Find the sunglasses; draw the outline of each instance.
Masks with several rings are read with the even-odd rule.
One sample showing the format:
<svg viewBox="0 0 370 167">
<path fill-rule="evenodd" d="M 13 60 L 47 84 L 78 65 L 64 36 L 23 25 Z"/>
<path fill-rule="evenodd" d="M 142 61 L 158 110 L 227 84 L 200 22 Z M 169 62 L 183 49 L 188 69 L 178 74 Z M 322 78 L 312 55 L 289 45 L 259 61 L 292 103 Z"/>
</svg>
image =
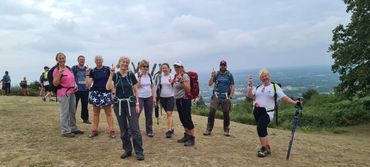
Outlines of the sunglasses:
<svg viewBox="0 0 370 167">
<path fill-rule="evenodd" d="M 174 65 L 174 68 L 180 68 L 182 66 Z"/>
<path fill-rule="evenodd" d="M 142 66 L 142 68 L 149 68 L 149 66 Z"/>
</svg>

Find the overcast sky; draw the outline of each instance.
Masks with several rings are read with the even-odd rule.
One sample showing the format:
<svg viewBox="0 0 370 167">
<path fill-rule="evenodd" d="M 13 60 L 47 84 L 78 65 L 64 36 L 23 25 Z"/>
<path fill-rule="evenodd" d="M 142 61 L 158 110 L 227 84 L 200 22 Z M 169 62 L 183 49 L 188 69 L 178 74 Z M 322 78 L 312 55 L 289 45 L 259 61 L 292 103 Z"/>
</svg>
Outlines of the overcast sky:
<svg viewBox="0 0 370 167">
<path fill-rule="evenodd" d="M 1 76 L 7 69 L 15 82 L 19 81 L 21 77 L 26 76 L 32 81 L 37 79 L 41 72 L 44 65 L 52 66 L 55 62 L 55 54 L 60 51 L 67 55 L 67 64 L 72 65 L 76 63 L 77 56 L 81 54 L 87 56 L 87 65 L 94 66 L 93 58 L 97 54 L 103 55 L 105 64 L 110 65 L 117 62 L 119 56 L 125 55 L 129 57 L 135 62 L 143 58 L 148 59 L 151 63 L 168 62 L 172 64 L 177 60 L 182 60 L 185 64 L 186 68 L 195 71 L 211 71 L 212 67 L 218 67 L 220 59 L 226 60 L 230 69 L 236 70 L 243 69 L 321 65 L 330 65 L 332 61 L 327 49 L 331 43 L 332 31 L 338 24 L 347 24 L 350 17 L 345 11 L 345 6 L 342 0 L 264 0 L 260 1 L 252 0 L 155 0 L 151 1 L 95 0 L 67 0 L 63 1 L 51 0 L 0 0 L 0 68 Z"/>
</svg>

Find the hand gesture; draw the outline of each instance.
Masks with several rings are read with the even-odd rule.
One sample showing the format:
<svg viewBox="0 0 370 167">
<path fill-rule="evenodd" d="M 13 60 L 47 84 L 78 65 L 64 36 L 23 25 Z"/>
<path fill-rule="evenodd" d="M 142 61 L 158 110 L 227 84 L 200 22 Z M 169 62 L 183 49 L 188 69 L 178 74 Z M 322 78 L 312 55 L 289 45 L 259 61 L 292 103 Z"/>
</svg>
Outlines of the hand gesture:
<svg viewBox="0 0 370 167">
<path fill-rule="evenodd" d="M 179 73 L 176 77 L 175 81 L 177 81 L 177 82 L 181 81 L 182 77 L 181 73 L 180 75 Z"/>
<path fill-rule="evenodd" d="M 170 83 L 174 82 L 173 81 L 171 74 L 168 81 L 170 82 L 168 83 Z"/>
<path fill-rule="evenodd" d="M 215 77 L 216 76 L 216 72 L 214 68 L 213 69 L 211 75 L 211 77 Z"/>
<path fill-rule="evenodd" d="M 59 68 L 59 74 L 62 75 L 65 69 L 63 68 Z"/>
<path fill-rule="evenodd" d="M 248 86 L 251 87 L 252 87 L 253 83 L 253 76 L 251 75 L 249 75 L 248 80 Z"/>
<path fill-rule="evenodd" d="M 88 64 L 86 70 L 86 75 L 90 75 L 91 69 L 92 68 L 89 68 Z"/>
<path fill-rule="evenodd" d="M 110 73 L 113 74 L 115 73 L 115 68 L 113 64 L 112 65 L 112 66 L 110 70 Z"/>
</svg>

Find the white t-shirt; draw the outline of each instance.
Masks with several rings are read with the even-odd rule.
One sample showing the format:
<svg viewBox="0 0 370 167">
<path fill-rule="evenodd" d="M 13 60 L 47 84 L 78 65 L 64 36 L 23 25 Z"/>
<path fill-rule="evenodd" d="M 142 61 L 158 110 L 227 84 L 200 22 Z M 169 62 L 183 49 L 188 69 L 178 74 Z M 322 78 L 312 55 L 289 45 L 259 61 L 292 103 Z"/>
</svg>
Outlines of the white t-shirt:
<svg viewBox="0 0 370 167">
<path fill-rule="evenodd" d="M 160 97 L 165 97 L 165 98 L 169 97 L 173 97 L 174 95 L 174 88 L 172 87 L 170 82 L 169 81 L 170 77 L 172 79 L 174 79 L 174 75 L 170 73 L 170 74 L 166 76 L 167 75 L 162 74 L 161 77 L 161 81 L 162 89 L 161 87 Z"/>
<path fill-rule="evenodd" d="M 273 84 L 269 84 L 268 86 L 260 85 L 257 89 L 254 87 L 252 92 L 255 96 L 256 98 L 254 102 L 253 101 L 253 106 L 257 106 L 266 108 L 266 111 L 273 110 L 275 106 L 274 97 L 274 91 Z M 286 96 L 282 89 L 277 85 L 276 84 L 277 101 Z M 272 122 L 274 114 L 275 111 L 271 112 L 267 112 Z"/>
<path fill-rule="evenodd" d="M 146 75 L 142 75 L 141 78 L 141 87 L 138 88 L 138 94 L 140 98 L 148 98 L 152 96 L 152 83 L 150 79 L 150 77 L 147 73 Z M 138 76 L 138 73 L 136 73 L 135 76 L 139 82 L 139 80 L 140 80 Z"/>
</svg>

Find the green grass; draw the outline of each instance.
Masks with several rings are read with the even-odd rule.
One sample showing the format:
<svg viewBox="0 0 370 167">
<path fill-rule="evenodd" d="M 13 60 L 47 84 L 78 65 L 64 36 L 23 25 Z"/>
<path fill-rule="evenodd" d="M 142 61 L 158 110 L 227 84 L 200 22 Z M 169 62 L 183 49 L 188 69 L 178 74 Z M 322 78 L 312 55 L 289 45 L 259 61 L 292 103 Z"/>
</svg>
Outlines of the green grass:
<svg viewBox="0 0 370 167">
<path fill-rule="evenodd" d="M 304 107 L 299 118 L 298 126 L 304 131 L 313 131 L 326 130 L 331 131 L 334 133 L 344 133 L 346 132 L 337 128 L 370 123 L 370 96 L 360 98 L 356 98 L 351 101 L 349 100 L 339 98 L 334 95 L 312 95 L 308 101 L 305 101 Z M 233 106 L 230 115 L 230 120 L 240 123 L 254 125 L 255 123 L 252 111 L 251 101 L 244 100 L 238 103 Z M 268 126 L 274 128 L 291 129 L 295 110 L 293 106 L 282 102 L 279 106 L 279 127 L 276 126 L 275 120 Z M 209 107 L 205 106 L 194 105 L 193 109 L 193 113 L 204 116 L 208 116 Z M 216 113 L 216 118 L 221 119 L 223 118 L 222 112 L 219 109 Z"/>
</svg>

